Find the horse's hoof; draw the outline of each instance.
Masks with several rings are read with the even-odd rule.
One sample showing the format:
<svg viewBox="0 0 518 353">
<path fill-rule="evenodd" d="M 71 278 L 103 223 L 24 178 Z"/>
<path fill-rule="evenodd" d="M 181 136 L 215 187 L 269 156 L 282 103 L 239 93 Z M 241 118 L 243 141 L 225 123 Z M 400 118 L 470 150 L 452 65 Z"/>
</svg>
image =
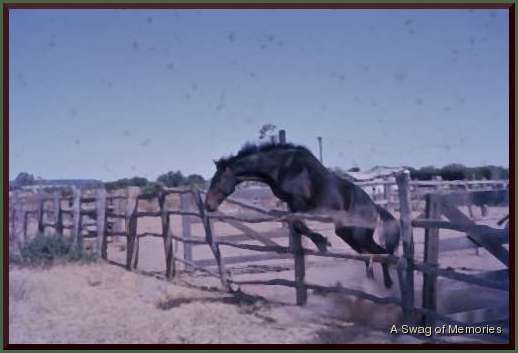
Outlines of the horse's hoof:
<svg viewBox="0 0 518 353">
<path fill-rule="evenodd" d="M 317 247 L 318 248 L 319 252 L 326 253 L 327 251 L 327 247 L 332 245 L 331 244 L 327 238 L 322 235 L 318 233 L 312 233 L 310 236 L 313 242 Z"/>
<path fill-rule="evenodd" d="M 392 280 L 388 279 L 384 279 L 384 284 L 386 288 L 391 288 L 393 284 Z"/>
<path fill-rule="evenodd" d="M 367 266 L 366 271 L 367 278 L 372 279 L 376 278 L 375 277 L 374 274 L 374 270 L 372 266 Z"/>
<path fill-rule="evenodd" d="M 323 253 L 327 253 L 327 244 L 323 243 L 319 244 L 317 244 L 317 249 L 318 247 L 319 252 Z"/>
</svg>

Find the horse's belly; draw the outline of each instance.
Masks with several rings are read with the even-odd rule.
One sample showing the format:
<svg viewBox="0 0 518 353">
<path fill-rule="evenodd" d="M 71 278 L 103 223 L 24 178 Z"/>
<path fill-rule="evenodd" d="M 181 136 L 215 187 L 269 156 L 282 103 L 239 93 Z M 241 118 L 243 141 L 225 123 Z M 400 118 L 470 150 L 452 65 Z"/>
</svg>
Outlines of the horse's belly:
<svg viewBox="0 0 518 353">
<path fill-rule="evenodd" d="M 355 227 L 368 228 L 375 229 L 377 225 L 379 217 L 375 214 L 369 213 L 352 212 L 350 211 L 341 210 L 339 211 L 331 211 L 330 214 L 333 219 L 336 228 L 345 227 Z"/>
</svg>

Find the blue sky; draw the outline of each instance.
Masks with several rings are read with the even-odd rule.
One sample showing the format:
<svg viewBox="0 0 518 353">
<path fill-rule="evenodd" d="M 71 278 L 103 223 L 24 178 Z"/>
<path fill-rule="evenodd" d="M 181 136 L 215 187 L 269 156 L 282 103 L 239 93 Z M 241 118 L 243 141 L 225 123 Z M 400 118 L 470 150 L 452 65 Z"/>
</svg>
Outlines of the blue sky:
<svg viewBox="0 0 518 353">
<path fill-rule="evenodd" d="M 171 169 L 210 176 L 213 172 L 212 160 L 235 152 L 247 141 L 257 141 L 259 128 L 267 122 L 286 129 L 289 141 L 305 145 L 317 153 L 317 136 L 323 136 L 325 165 L 331 166 L 368 168 L 377 165 L 440 166 L 455 162 L 471 166 L 484 164 L 509 165 L 508 87 L 508 17 L 505 10 L 29 10 L 11 10 L 9 46 L 10 178 L 23 170 L 45 178 L 95 178 L 107 180 L 138 175 L 153 179 Z"/>
</svg>

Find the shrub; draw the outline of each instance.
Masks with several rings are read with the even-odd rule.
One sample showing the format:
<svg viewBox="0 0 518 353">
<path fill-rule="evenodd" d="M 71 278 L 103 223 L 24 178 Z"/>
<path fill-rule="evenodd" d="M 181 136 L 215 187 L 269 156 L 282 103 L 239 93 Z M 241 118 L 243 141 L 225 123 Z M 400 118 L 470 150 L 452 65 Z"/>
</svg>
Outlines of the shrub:
<svg viewBox="0 0 518 353">
<path fill-rule="evenodd" d="M 462 180 L 466 179 L 466 167 L 463 165 L 454 163 L 452 164 L 447 165 L 440 169 L 440 176 L 441 176 L 443 180 Z"/>
<path fill-rule="evenodd" d="M 26 172 L 20 172 L 16 177 L 12 183 L 12 185 L 16 187 L 30 185 L 34 184 L 35 180 L 34 176 L 33 175 Z"/>
<path fill-rule="evenodd" d="M 186 179 L 186 184 L 199 186 L 202 187 L 204 186 L 206 182 L 204 178 L 201 175 L 197 174 L 190 174 Z"/>
<path fill-rule="evenodd" d="M 508 179 L 509 175 L 508 169 L 503 167 L 490 165 L 477 167 L 467 167 L 461 164 L 453 163 L 440 168 L 436 168 L 432 166 L 421 167 L 420 169 L 410 168 L 411 176 L 412 179 L 423 180 L 431 180 L 439 175 L 444 180 L 480 180 L 485 179 L 489 180 L 494 179 Z"/>
<path fill-rule="evenodd" d="M 26 244 L 21 246 L 19 255 L 10 256 L 10 261 L 19 265 L 40 266 L 49 266 L 57 263 L 72 262 L 80 262 L 87 263 L 97 261 L 97 256 L 91 253 L 84 251 L 81 247 L 74 245 L 70 239 L 66 239 L 61 236 L 57 235 L 48 236 L 44 235 L 39 235 Z"/>
<path fill-rule="evenodd" d="M 200 175 L 196 174 L 191 174 L 186 177 L 183 175 L 181 171 L 170 171 L 166 173 L 161 175 L 157 178 L 157 182 L 162 184 L 167 187 L 176 187 L 180 186 L 189 185 L 204 186 L 206 182 L 204 178 Z"/>
<path fill-rule="evenodd" d="M 157 178 L 157 182 L 161 183 L 167 187 L 177 187 L 185 184 L 185 178 L 183 175 L 181 171 L 170 171 L 166 173 L 161 175 Z"/>
<path fill-rule="evenodd" d="M 410 168 L 411 177 L 412 179 L 423 180 L 432 180 L 433 178 L 434 177 L 439 175 L 440 173 L 439 169 L 438 169 L 433 166 L 426 166 L 419 169 Z"/>
<path fill-rule="evenodd" d="M 136 177 L 129 178 L 125 178 L 119 179 L 115 181 L 107 182 L 104 183 L 106 189 L 109 191 L 117 189 L 125 188 L 131 186 L 135 186 L 142 187 L 146 186 L 149 182 L 146 178 L 142 177 L 134 176 Z"/>
<path fill-rule="evenodd" d="M 156 182 L 150 182 L 142 188 L 142 197 L 146 198 L 147 197 L 151 198 L 152 197 L 153 197 L 162 190 L 162 185 Z"/>
</svg>

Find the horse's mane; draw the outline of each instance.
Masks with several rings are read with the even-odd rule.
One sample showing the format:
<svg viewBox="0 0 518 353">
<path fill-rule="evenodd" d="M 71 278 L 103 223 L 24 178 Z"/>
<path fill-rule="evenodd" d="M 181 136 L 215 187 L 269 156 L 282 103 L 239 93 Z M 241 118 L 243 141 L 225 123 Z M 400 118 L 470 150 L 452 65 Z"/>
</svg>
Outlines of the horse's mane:
<svg viewBox="0 0 518 353">
<path fill-rule="evenodd" d="M 274 150 L 283 150 L 292 149 L 312 154 L 307 148 L 301 145 L 297 145 L 290 143 L 284 143 L 269 142 L 260 144 L 251 143 L 247 143 L 243 145 L 236 155 L 226 156 L 228 157 L 223 157 L 215 162 L 218 169 L 223 169 L 227 166 L 233 163 L 237 160 L 257 153 L 266 152 Z"/>
</svg>

